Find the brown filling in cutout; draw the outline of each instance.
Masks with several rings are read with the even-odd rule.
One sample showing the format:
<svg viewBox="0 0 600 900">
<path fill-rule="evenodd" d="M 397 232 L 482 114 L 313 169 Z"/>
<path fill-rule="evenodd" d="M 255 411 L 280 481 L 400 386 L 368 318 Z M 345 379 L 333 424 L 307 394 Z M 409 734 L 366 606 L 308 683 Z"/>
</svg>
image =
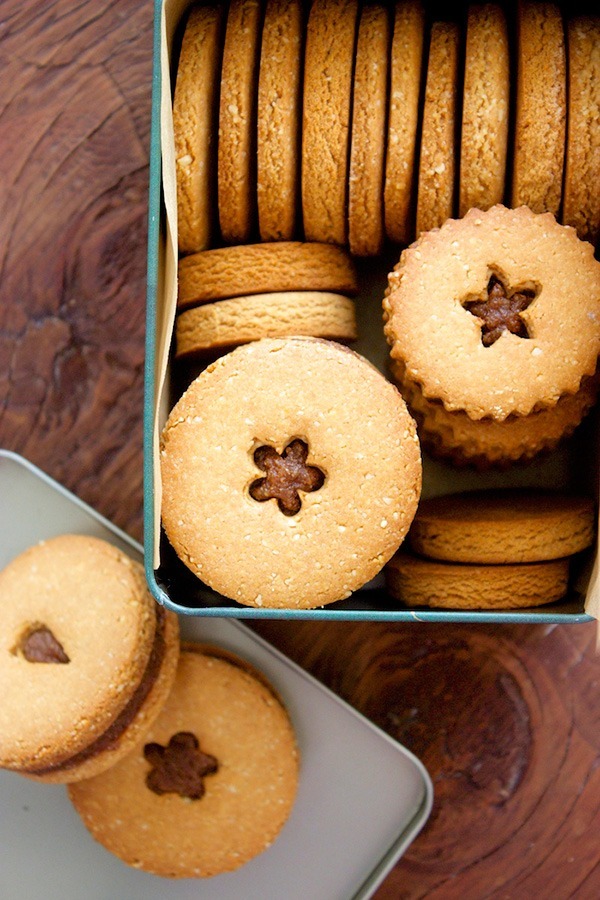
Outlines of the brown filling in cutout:
<svg viewBox="0 0 600 900">
<path fill-rule="evenodd" d="M 39 663 L 66 664 L 70 661 L 61 644 L 48 627 L 42 624 L 35 624 L 28 627 L 21 637 L 12 653 L 22 655 L 28 662 Z"/>
<path fill-rule="evenodd" d="M 325 481 L 325 474 L 316 466 L 307 466 L 308 446 L 303 440 L 295 439 L 288 444 L 281 455 L 271 446 L 258 447 L 254 454 L 254 460 L 257 466 L 266 473 L 265 477 L 257 479 L 250 485 L 249 492 L 251 497 L 259 502 L 276 499 L 280 510 L 287 516 L 295 515 L 301 508 L 300 490 L 307 493 L 319 490 Z"/>
<path fill-rule="evenodd" d="M 146 781 L 148 788 L 157 794 L 176 793 L 185 798 L 199 799 L 205 794 L 204 777 L 217 771 L 219 766 L 216 758 L 200 750 L 198 740 L 192 732 L 178 732 L 172 736 L 167 746 L 163 746 L 157 743 L 146 744 L 144 748 L 144 756 L 153 767 L 147 776 Z"/>
<path fill-rule="evenodd" d="M 492 345 L 505 330 L 523 338 L 529 338 L 526 325 L 520 314 L 524 310 L 530 305 L 537 295 L 538 290 L 523 289 L 510 294 L 504 282 L 497 275 L 492 275 L 487 286 L 487 298 L 465 302 L 463 307 L 482 322 L 481 336 L 482 342 L 486 347 Z"/>
</svg>

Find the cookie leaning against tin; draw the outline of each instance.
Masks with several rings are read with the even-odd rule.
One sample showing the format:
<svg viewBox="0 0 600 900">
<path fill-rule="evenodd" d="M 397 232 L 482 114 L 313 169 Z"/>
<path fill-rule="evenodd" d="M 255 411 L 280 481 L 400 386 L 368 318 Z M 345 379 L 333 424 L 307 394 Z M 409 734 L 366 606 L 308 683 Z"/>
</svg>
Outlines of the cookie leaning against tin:
<svg viewBox="0 0 600 900">
<path fill-rule="evenodd" d="M 561 599 L 567 593 L 568 577 L 568 559 L 559 559 L 547 562 L 499 565 L 456 564 L 425 559 L 400 550 L 390 561 L 385 570 L 387 588 L 391 595 L 409 607 L 428 606 L 435 608 L 475 610 L 528 608 L 547 604 Z"/>
<path fill-rule="evenodd" d="M 421 501 L 409 534 L 410 547 L 416 553 L 434 559 L 460 563 L 508 564 L 546 561 L 570 556 L 591 546 L 595 533 L 595 509 L 593 501 L 587 497 L 530 489 L 498 489 L 472 491 L 429 498 Z"/>
<path fill-rule="evenodd" d="M 364 7 L 361 12 L 358 33 L 355 65 L 349 174 L 348 231 L 350 250 L 355 256 L 376 255 L 382 250 L 384 236 L 383 215 L 383 186 L 385 155 L 385 136 L 388 84 L 388 54 L 390 26 L 387 9 L 382 5 L 373 4 Z"/>
<path fill-rule="evenodd" d="M 263 338 L 303 335 L 349 342 L 357 339 L 357 328 L 354 302 L 345 296 L 328 292 L 298 291 L 259 294 L 217 301 L 184 311 L 176 319 L 176 358 L 197 354 L 210 354 Z"/>
<path fill-rule="evenodd" d="M 94 838 L 129 865 L 158 875 L 175 878 L 209 877 L 236 869 L 267 849 L 279 834 L 294 804 L 299 776 L 299 757 L 293 727 L 283 704 L 262 674 L 245 662 L 217 648 L 184 644 L 172 692 L 149 733 L 120 764 L 103 774 L 70 787 L 69 797 Z"/>
<path fill-rule="evenodd" d="M 216 3 L 214 6 L 198 6 L 191 9 L 184 33 L 178 65 L 173 105 L 173 123 L 175 143 L 179 252 L 186 253 L 199 251 L 209 247 L 216 218 L 216 193 L 213 189 L 212 171 L 216 160 L 216 141 L 219 79 L 218 75 L 221 63 L 223 18 L 222 7 Z"/>
<path fill-rule="evenodd" d="M 267 339 L 243 346 L 209 366 L 190 386 L 168 417 L 161 439 L 162 519 L 167 536 L 182 562 L 216 591 L 244 605 L 274 608 L 312 608 L 346 598 L 373 577 L 402 542 L 415 512 L 421 485 L 421 461 L 415 426 L 398 391 L 367 360 L 333 342 L 307 338 Z"/>
<path fill-rule="evenodd" d="M 299 205 L 300 137 L 304 16 L 301 0 L 267 0 L 262 31 L 258 93 L 257 191 L 259 229 L 261 240 L 290 240 L 296 231 Z"/>
<path fill-rule="evenodd" d="M 458 25 L 448 22 L 437 22 L 432 25 L 431 32 L 424 103 L 418 178 L 416 220 L 416 234 L 439 226 L 454 212 L 457 98 L 458 94 L 458 72 L 460 33 Z"/>
<path fill-rule="evenodd" d="M 142 567 L 107 542 L 89 536 L 65 535 L 37 544 L 18 556 L 0 574 L 0 603 L 2 610 L 0 629 L 0 766 L 43 781 L 68 782 L 90 777 L 116 764 L 144 735 L 166 699 L 174 677 L 179 649 L 177 617 L 156 604 L 147 589 Z"/>
<path fill-rule="evenodd" d="M 499 4 L 470 5 L 468 13 L 465 56 L 459 179 L 459 215 L 463 216 L 472 207 L 486 209 L 504 200 L 509 116 L 509 82 L 510 70 L 508 30 L 505 13 Z"/>
<path fill-rule="evenodd" d="M 561 203 L 565 141 L 566 111 L 566 60 L 563 24 L 560 9 L 553 3 L 528 2 L 518 3 L 517 18 L 517 74 L 515 132 L 514 138 L 511 205 L 515 207 L 526 205 L 537 213 L 548 211 L 556 215 Z"/>
<path fill-rule="evenodd" d="M 253 294 L 284 291 L 327 291 L 354 296 L 358 291 L 357 275 L 352 259 L 344 249 L 330 244 L 294 241 L 243 245 L 219 248 L 188 256 L 179 261 L 178 274 L 179 285 L 177 303 L 178 310 L 211 301 Z"/>
<path fill-rule="evenodd" d="M 302 207 L 304 231 L 307 239 L 345 245 L 347 238 L 348 150 L 350 139 L 353 65 L 358 11 L 358 0 L 313 0 L 308 19 L 304 66 L 301 183 Z"/>
<path fill-rule="evenodd" d="M 390 52 L 390 90 L 388 124 L 386 147 L 386 164 L 384 194 L 384 210 L 386 235 L 392 241 L 405 244 L 414 238 L 415 174 L 417 163 L 417 134 L 419 119 L 419 101 L 421 89 L 425 17 L 423 6 L 419 0 L 401 0 L 395 4 L 393 34 Z"/>
<path fill-rule="evenodd" d="M 600 17 L 581 17 L 568 20 L 568 124 L 563 203 L 563 223 L 575 227 L 580 237 L 596 244 L 600 236 Z"/>
<path fill-rule="evenodd" d="M 417 383 L 426 399 L 440 401 L 449 411 L 462 410 L 472 419 L 490 418 L 500 422 L 512 414 L 527 415 L 534 410 L 554 407 L 562 396 L 576 393 L 585 377 L 595 374 L 600 346 L 600 268 L 591 245 L 578 239 L 574 229 L 559 225 L 550 213 L 536 215 L 524 206 L 513 211 L 498 205 L 485 212 L 473 208 L 462 220 L 449 220 L 438 230 L 428 232 L 404 252 L 396 269 L 391 273 L 384 303 L 385 329 L 393 358 L 404 366 L 404 379 Z"/>
</svg>

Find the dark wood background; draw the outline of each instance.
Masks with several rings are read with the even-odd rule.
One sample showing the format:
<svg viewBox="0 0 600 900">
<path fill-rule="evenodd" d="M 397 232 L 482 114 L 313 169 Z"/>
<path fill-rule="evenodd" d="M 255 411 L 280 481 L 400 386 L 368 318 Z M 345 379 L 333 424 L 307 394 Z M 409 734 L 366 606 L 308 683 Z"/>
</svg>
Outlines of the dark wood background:
<svg viewBox="0 0 600 900">
<path fill-rule="evenodd" d="M 137 539 L 142 537 L 142 414 L 145 296 L 145 269 L 152 27 L 151 0 L 0 0 L 0 445 L 23 454 Z M 259 631 L 415 752 L 429 769 L 435 785 L 435 806 L 429 823 L 376 894 L 379 898 L 600 898 L 600 661 L 594 654 L 595 627 L 398 625 L 269 622 Z"/>
</svg>

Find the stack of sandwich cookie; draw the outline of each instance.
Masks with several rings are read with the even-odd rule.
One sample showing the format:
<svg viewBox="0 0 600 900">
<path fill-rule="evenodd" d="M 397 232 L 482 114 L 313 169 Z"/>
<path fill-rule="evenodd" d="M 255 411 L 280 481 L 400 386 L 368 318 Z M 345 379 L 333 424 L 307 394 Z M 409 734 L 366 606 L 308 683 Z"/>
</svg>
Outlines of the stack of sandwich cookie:
<svg viewBox="0 0 600 900">
<path fill-rule="evenodd" d="M 178 316 L 176 322 L 176 356 L 181 357 L 222 351 L 265 337 L 282 337 L 297 334 L 348 342 L 356 339 L 357 333 L 353 295 L 359 290 L 352 260 L 342 248 L 327 244 L 295 242 L 278 242 L 235 246 L 209 250 L 184 257 L 179 264 Z"/>
<path fill-rule="evenodd" d="M 94 838 L 128 864 L 158 875 L 175 878 L 210 877 L 236 869 L 267 849 L 278 836 L 294 806 L 299 776 L 299 757 L 293 727 L 283 704 L 263 675 L 244 661 L 215 647 L 183 645 L 173 691 L 149 732 L 120 763 L 103 774 L 69 787 L 70 799 Z"/>
<path fill-rule="evenodd" d="M 456 609 L 505 609 L 533 607 L 557 601 L 567 593 L 570 559 L 593 544 L 595 532 L 595 506 L 589 498 L 534 490 L 505 489 L 493 491 L 476 491 L 422 500 L 409 533 L 410 552 L 402 549 L 386 566 L 386 582 L 391 595 L 409 606 L 426 606 Z"/>
<path fill-rule="evenodd" d="M 0 709 L 0 766 L 43 781 L 68 782 L 84 779 L 109 768 L 127 754 L 148 729 L 164 704 L 174 678 L 179 650 L 177 617 L 157 605 L 149 593 L 141 566 L 108 543 L 88 536 L 66 535 L 35 545 L 12 561 L 0 575 L 0 599 L 3 613 L 0 628 L 0 689 L 4 698 Z"/>
<path fill-rule="evenodd" d="M 384 302 L 385 333 L 391 346 L 392 371 L 420 424 L 421 435 L 431 451 L 457 461 L 485 465 L 525 460 L 556 445 L 563 436 L 570 434 L 595 400 L 597 389 L 596 367 L 600 348 L 600 264 L 594 259 L 593 246 L 578 239 L 574 229 L 559 225 L 550 213 L 535 215 L 525 206 L 513 211 L 497 205 L 486 212 L 473 209 L 461 220 L 448 220 L 441 228 L 428 232 L 401 254 L 400 262 L 391 274 Z"/>
</svg>

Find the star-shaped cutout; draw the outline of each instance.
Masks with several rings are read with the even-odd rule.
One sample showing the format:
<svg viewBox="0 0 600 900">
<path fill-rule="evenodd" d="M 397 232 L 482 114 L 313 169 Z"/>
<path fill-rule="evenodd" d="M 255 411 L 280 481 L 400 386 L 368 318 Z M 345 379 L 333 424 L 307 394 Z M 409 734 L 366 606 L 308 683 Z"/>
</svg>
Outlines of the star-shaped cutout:
<svg viewBox="0 0 600 900">
<path fill-rule="evenodd" d="M 155 794 L 176 793 L 185 798 L 200 799 L 205 792 L 203 777 L 218 771 L 218 763 L 216 758 L 201 751 L 197 737 L 192 732 L 178 732 L 172 736 L 167 746 L 156 743 L 147 743 L 144 748 L 144 756 L 153 768 L 147 775 L 146 784 Z"/>
<path fill-rule="evenodd" d="M 259 468 L 266 473 L 265 477 L 257 479 L 250 485 L 249 491 L 254 500 L 261 502 L 276 498 L 280 510 L 286 515 L 293 516 L 301 509 L 300 491 L 307 493 L 319 490 L 325 481 L 325 474 L 316 466 L 307 466 L 308 446 L 303 440 L 295 439 L 286 446 L 281 455 L 272 447 L 267 445 L 259 447 L 254 454 L 254 461 Z"/>
<path fill-rule="evenodd" d="M 526 324 L 520 313 L 528 307 L 537 296 L 539 290 L 521 289 L 510 293 L 506 284 L 496 275 L 492 275 L 487 286 L 487 297 L 464 303 L 464 308 L 482 322 L 481 337 L 484 346 L 491 346 L 500 336 L 504 331 L 508 331 L 522 338 L 529 338 Z"/>
</svg>

